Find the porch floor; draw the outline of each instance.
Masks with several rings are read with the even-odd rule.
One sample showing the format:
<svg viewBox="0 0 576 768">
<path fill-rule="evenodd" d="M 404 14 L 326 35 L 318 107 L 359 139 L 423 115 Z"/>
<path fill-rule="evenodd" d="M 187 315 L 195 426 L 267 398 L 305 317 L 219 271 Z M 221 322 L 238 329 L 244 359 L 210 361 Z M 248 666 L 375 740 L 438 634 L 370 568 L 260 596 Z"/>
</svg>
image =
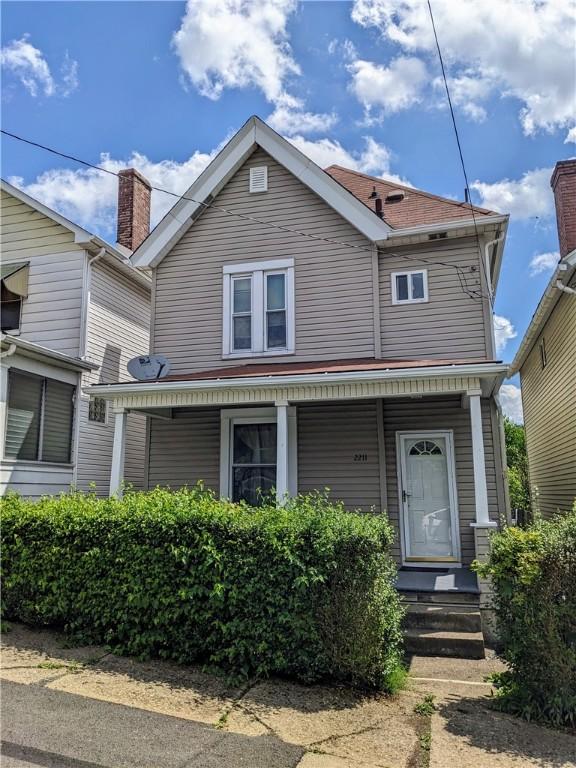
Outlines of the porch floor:
<svg viewBox="0 0 576 768">
<path fill-rule="evenodd" d="M 450 569 L 399 569 L 395 586 L 401 592 L 461 592 L 479 594 L 478 584 L 476 574 L 467 568 L 454 568 Z"/>
</svg>

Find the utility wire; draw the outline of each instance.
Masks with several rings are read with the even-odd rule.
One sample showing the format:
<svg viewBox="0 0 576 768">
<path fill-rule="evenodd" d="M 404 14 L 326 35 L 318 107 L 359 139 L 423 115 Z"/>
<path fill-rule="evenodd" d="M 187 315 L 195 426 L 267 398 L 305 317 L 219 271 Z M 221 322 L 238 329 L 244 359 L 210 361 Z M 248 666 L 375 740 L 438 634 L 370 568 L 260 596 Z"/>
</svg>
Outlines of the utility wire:
<svg viewBox="0 0 576 768">
<path fill-rule="evenodd" d="M 297 230 L 289 227 L 230 210 L 214 203 L 202 201 L 173 192 L 164 188 L 150 185 L 152 190 L 177 198 L 193 202 L 207 209 L 211 208 L 230 216 L 255 223 L 285 232 L 314 240 L 342 246 L 364 252 L 372 253 L 371 249 L 364 246 Z M 30 140 L 4 129 L 0 129 L 1 133 L 13 139 L 42 150 L 82 165 L 86 167 L 119 178 L 119 173 L 40 143 Z M 462 266 L 442 261 L 395 253 L 391 255 L 409 262 L 419 261 L 424 264 L 433 264 L 456 270 L 459 280 L 462 292 L 473 300 L 481 300 L 483 293 L 469 288 L 466 278 L 466 274 Z"/>
<path fill-rule="evenodd" d="M 466 195 L 469 202 L 471 199 L 470 188 L 458 130 L 447 78 L 442 54 L 436 29 L 434 17 L 430 0 L 427 0 L 428 7 L 442 74 L 453 126 L 466 188 Z M 470 208 L 474 225 L 475 234 L 480 258 L 482 260 L 481 248 L 474 208 L 470 201 Z M 492 298 L 489 294 L 487 298 L 490 300 L 491 309 L 493 310 Z"/>
</svg>

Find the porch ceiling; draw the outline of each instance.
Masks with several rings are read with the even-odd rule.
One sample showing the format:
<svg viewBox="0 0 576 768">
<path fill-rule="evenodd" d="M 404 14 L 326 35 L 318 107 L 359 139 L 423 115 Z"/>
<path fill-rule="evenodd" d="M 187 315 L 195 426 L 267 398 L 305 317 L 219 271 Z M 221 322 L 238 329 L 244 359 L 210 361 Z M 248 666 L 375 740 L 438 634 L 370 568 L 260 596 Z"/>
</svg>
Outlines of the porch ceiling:
<svg viewBox="0 0 576 768">
<path fill-rule="evenodd" d="M 271 366 L 243 366 L 256 370 L 241 374 L 242 368 L 210 371 L 210 379 L 203 373 L 149 382 L 130 382 L 122 384 L 97 385 L 84 388 L 87 393 L 111 400 L 115 409 L 145 409 L 211 405 L 253 405 L 266 403 L 347 400 L 451 394 L 480 394 L 487 396 L 497 390 L 507 371 L 507 366 L 500 363 L 484 362 L 449 363 L 445 361 L 417 365 L 415 361 L 373 361 L 336 361 L 339 365 L 328 368 L 328 363 L 311 368 L 312 364 L 293 364 L 310 367 L 301 370 L 270 372 Z M 350 367 L 355 362 L 359 367 Z"/>
</svg>

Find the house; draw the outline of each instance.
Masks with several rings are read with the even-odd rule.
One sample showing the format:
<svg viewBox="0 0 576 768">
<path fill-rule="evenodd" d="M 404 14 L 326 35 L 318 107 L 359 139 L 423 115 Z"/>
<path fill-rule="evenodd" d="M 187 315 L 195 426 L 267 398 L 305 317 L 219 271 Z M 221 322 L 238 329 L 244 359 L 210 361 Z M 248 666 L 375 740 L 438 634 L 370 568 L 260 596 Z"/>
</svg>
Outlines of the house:
<svg viewBox="0 0 576 768">
<path fill-rule="evenodd" d="M 448 573 L 448 581 L 468 578 L 467 566 L 486 553 L 489 532 L 507 517 L 502 433 L 497 394 L 508 367 L 496 360 L 491 305 L 498 278 L 509 217 L 335 166 L 322 170 L 255 116 L 247 122 L 133 254 L 133 265 L 153 270 L 151 350 L 169 358 L 172 373 L 161 380 L 91 386 L 88 392 L 109 401 L 115 415 L 115 453 L 110 492 L 119 493 L 125 474 L 123 460 L 128 415 L 138 411 L 149 416 L 145 485 L 179 487 L 200 481 L 224 497 L 258 503 L 259 491 L 275 488 L 278 497 L 325 488 L 350 509 L 387 511 L 397 533 L 394 553 L 399 565 L 434 575 Z"/>
<path fill-rule="evenodd" d="M 148 234 L 150 187 L 136 171 L 123 171 L 120 178 L 118 246 L 113 246 L 76 225 L 7 182 L 1 181 L 2 315 L 0 411 L 1 459 L 0 489 L 2 494 L 11 489 L 31 498 L 68 490 L 71 486 L 107 495 L 112 455 L 114 423 L 105 400 L 82 393 L 86 385 L 130 380 L 126 370 L 126 360 L 149 349 L 150 278 L 132 266 L 128 258 L 133 248 Z M 126 481 L 142 488 L 146 423 L 142 415 L 130 414 L 127 427 Z M 147 196 L 149 206 L 139 206 L 138 217 L 134 216 L 133 195 Z"/>
<path fill-rule="evenodd" d="M 511 367 L 511 375 L 520 373 L 530 484 L 534 493 L 534 504 L 543 516 L 548 517 L 558 511 L 571 509 L 576 497 L 576 160 L 572 159 L 556 163 L 551 182 L 555 198 L 560 250 L 560 260 L 551 277 L 522 341 Z"/>
</svg>

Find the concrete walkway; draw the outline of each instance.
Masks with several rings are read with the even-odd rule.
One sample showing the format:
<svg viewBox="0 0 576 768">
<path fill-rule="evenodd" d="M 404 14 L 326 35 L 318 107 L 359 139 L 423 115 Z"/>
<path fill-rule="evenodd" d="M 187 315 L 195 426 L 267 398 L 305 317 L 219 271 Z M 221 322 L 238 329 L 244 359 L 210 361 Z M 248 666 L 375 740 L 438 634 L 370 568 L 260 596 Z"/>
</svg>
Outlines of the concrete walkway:
<svg viewBox="0 0 576 768">
<path fill-rule="evenodd" d="M 479 662 L 416 658 L 411 661 L 412 680 L 408 689 L 397 697 L 365 696 L 341 687 L 318 686 L 308 687 L 284 681 L 266 681 L 235 688 L 195 667 L 183 667 L 158 661 L 145 663 L 110 655 L 98 647 L 65 649 L 62 638 L 50 631 L 34 632 L 16 624 L 3 636 L 2 667 L 2 767 L 45 766 L 64 768 L 211 768 L 215 766 L 258 768 L 404 768 L 443 767 L 474 768 L 514 766 L 574 768 L 576 737 L 526 724 L 491 711 L 484 700 L 490 689 L 482 677 L 500 666 L 496 659 Z M 413 712 L 428 691 L 435 694 L 438 708 L 431 717 Z"/>
</svg>

